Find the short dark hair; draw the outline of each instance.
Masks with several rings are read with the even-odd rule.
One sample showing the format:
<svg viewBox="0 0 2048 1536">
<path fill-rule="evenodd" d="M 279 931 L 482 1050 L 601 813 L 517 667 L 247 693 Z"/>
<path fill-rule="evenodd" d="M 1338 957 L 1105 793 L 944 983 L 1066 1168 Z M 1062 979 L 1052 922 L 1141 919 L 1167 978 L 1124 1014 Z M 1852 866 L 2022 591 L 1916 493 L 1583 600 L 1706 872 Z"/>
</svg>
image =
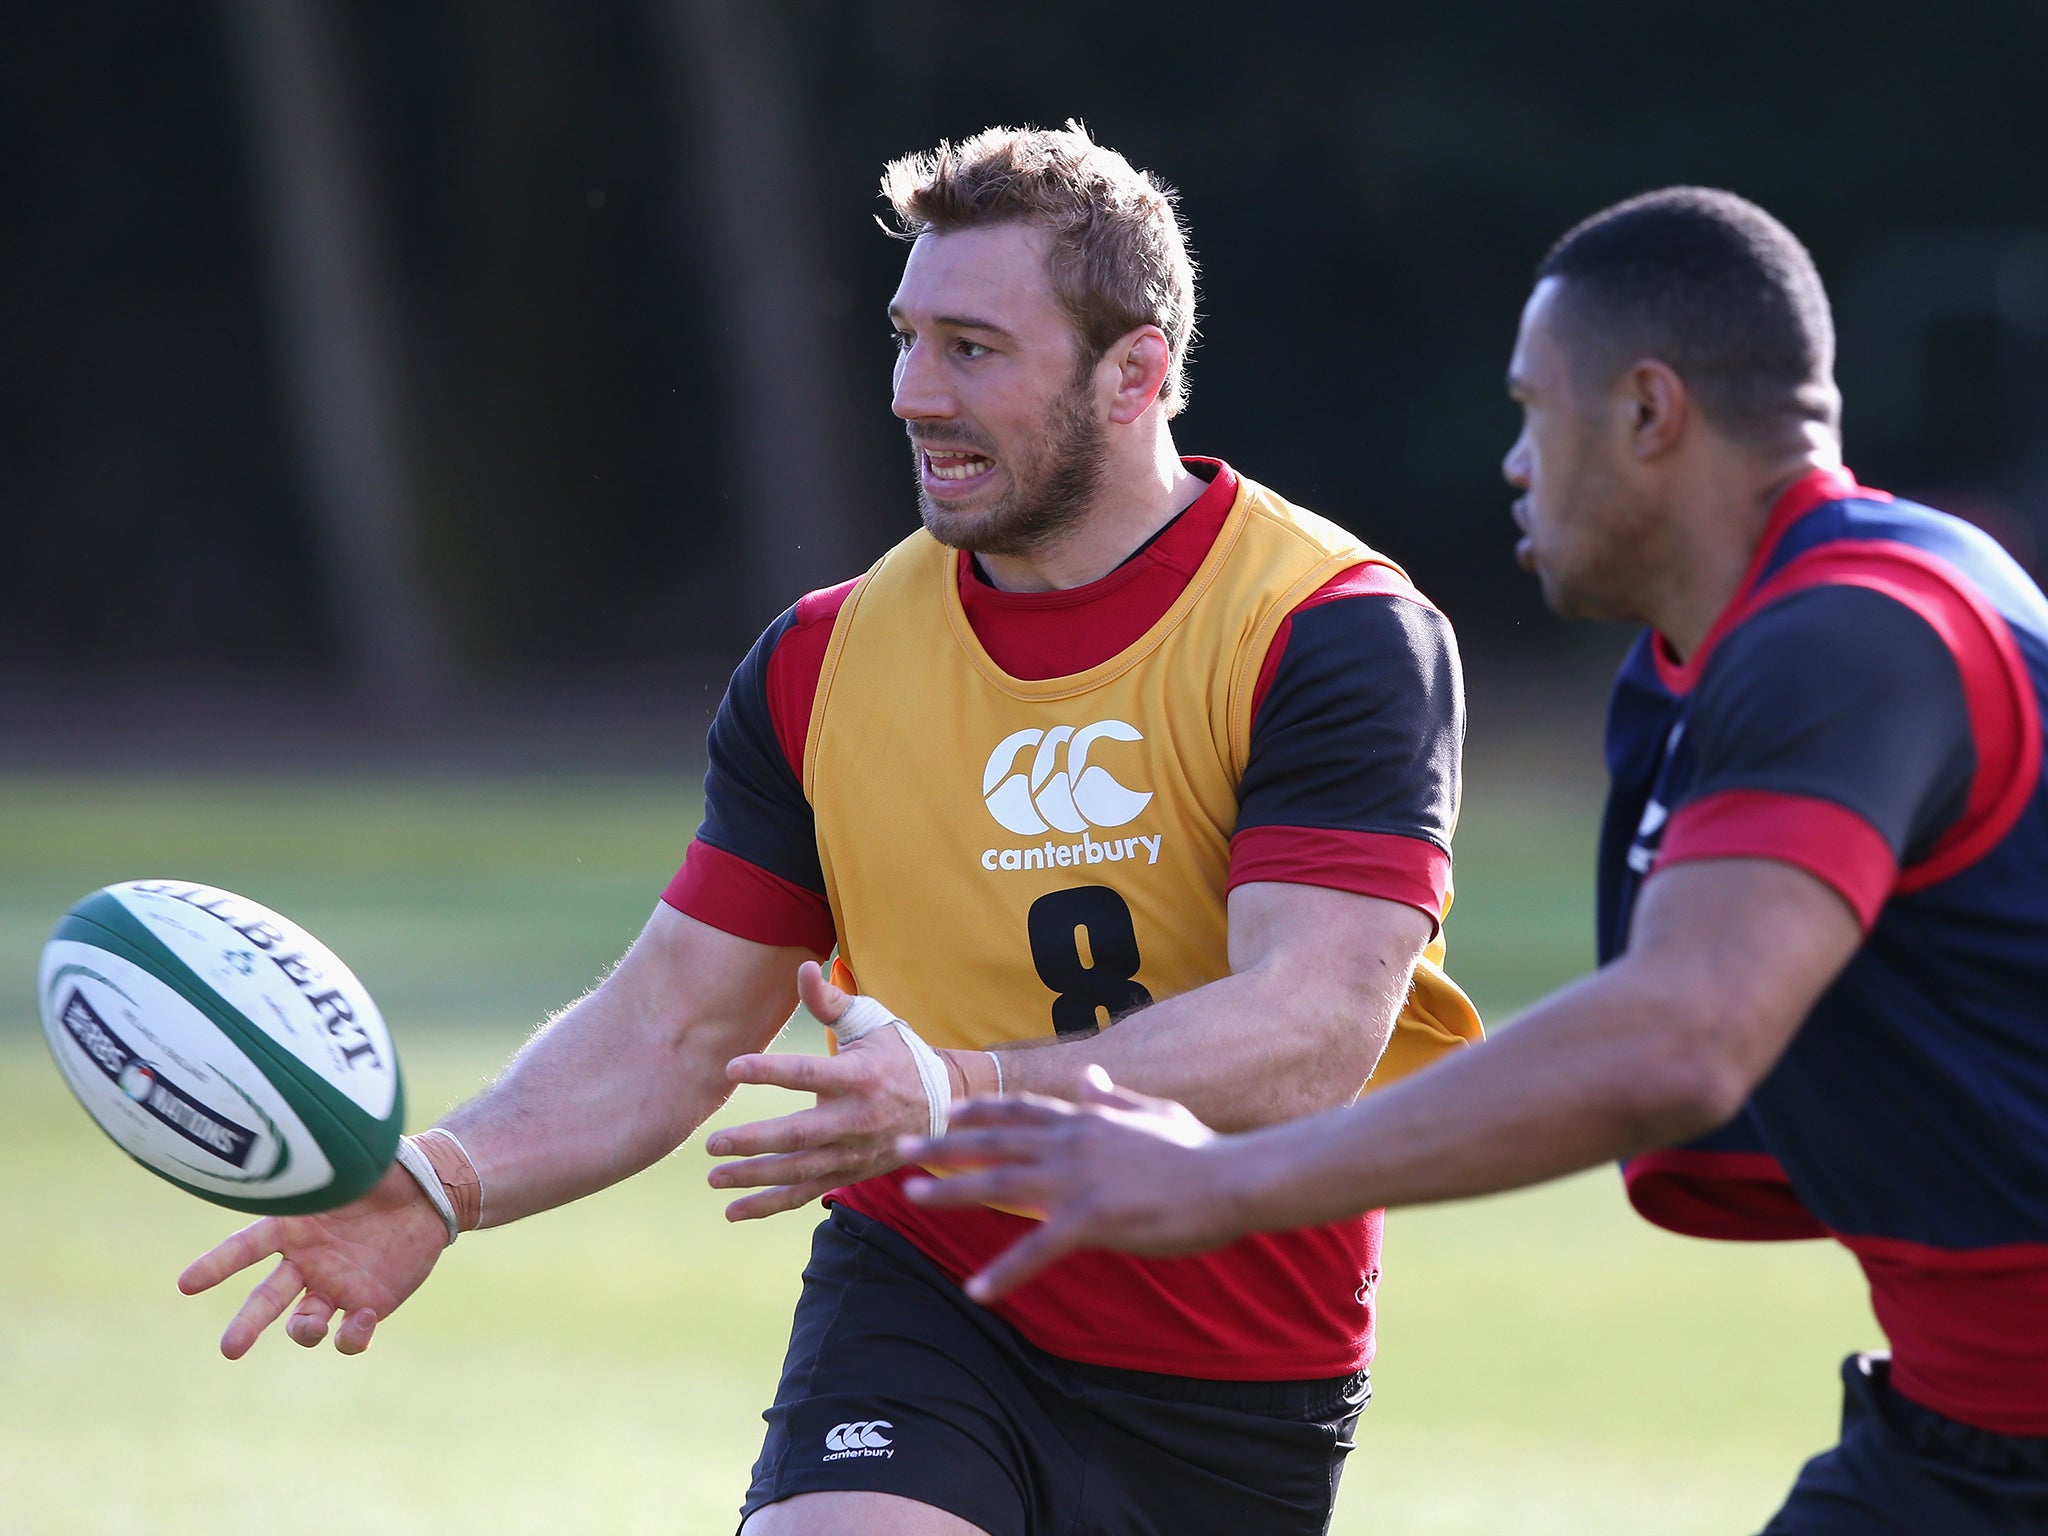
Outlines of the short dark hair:
<svg viewBox="0 0 2048 1536">
<path fill-rule="evenodd" d="M 1839 397 L 1833 382 L 1835 339 L 1828 298 L 1811 256 L 1792 232 L 1758 205 L 1728 191 L 1682 186 L 1647 192 L 1594 214 L 1566 233 L 1539 264 L 1535 279 L 1558 278 L 1575 373 L 1604 385 L 1636 358 L 1655 357 L 1679 373 L 1714 426 L 1750 442 L 1775 437 L 1789 424 L 1810 421 L 1839 429 Z"/>
</svg>

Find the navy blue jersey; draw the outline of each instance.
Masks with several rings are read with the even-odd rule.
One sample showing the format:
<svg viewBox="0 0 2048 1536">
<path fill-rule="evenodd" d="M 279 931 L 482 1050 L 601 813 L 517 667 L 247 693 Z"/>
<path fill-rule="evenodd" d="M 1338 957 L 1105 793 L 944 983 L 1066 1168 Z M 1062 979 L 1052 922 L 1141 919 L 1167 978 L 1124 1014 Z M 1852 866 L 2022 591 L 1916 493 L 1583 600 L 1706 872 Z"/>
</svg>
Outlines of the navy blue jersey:
<svg viewBox="0 0 2048 1536">
<path fill-rule="evenodd" d="M 1854 909 L 1868 936 L 1734 1122 L 1692 1144 L 1630 1161 L 1629 1195 L 1646 1217 L 1682 1232 L 1739 1239 L 1833 1235 L 1858 1255 L 1894 1353 L 1897 1389 L 1953 1418 L 2007 1434 L 2048 1435 L 2048 793 L 2042 777 L 2042 716 L 2048 697 L 2048 599 L 1992 539 L 1960 520 L 1859 487 L 1844 473 L 1815 472 L 1780 499 L 1742 586 L 1695 654 L 1681 665 L 1657 635 L 1645 634 L 1622 666 L 1610 707 L 1606 754 L 1612 782 L 1601 841 L 1599 935 L 1602 963 L 1624 951 L 1640 885 L 1664 866 L 1701 857 L 1764 857 L 1790 863 L 1825 881 Z"/>
</svg>

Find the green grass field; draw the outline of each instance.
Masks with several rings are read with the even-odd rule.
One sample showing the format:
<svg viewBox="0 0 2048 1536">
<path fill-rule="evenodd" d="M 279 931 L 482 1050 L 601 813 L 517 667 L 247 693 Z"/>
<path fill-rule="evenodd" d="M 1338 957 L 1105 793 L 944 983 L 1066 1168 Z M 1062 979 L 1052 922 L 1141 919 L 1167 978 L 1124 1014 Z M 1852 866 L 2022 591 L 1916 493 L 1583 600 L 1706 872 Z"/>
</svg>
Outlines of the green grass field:
<svg viewBox="0 0 2048 1536">
<path fill-rule="evenodd" d="M 776 1372 L 811 1220 L 807 1213 L 734 1229 L 722 1223 L 695 1143 L 639 1179 L 569 1210 L 467 1240 L 361 1360 L 306 1353 L 275 1337 L 234 1366 L 213 1345 L 240 1293 L 182 1299 L 172 1277 L 237 1220 L 154 1180 L 117 1153 L 73 1103 L 46 1057 L 33 1021 L 33 959 L 54 917 L 82 893 L 112 880 L 164 875 L 218 882 L 293 914 L 350 959 L 394 1021 L 416 1125 L 477 1088 L 541 1016 L 588 985 L 638 929 L 695 823 L 688 782 L 559 778 L 490 785 L 451 779 L 156 781 L 69 777 L 0 780 L 0 1492 L 3 1536 L 178 1536 L 242 1527 L 306 1536 L 729 1532 Z M 1738 1533 L 1757 1529 L 1804 1457 L 1832 1439 L 1838 1357 L 1877 1340 L 1852 1263 L 1822 1244 L 1729 1248 L 1663 1236 L 1628 1214 L 1613 1173 L 1600 1170 L 1551 1189 L 1391 1219 L 1375 1395 L 1346 1478 L 1335 1530 L 1347 1533 Z M 1450 961 L 1493 1018 L 1584 967 L 1589 957 L 1590 799 L 1512 782 L 1506 762 L 1468 790 Z M 765 1091 L 729 1113 L 772 1113 Z"/>
</svg>

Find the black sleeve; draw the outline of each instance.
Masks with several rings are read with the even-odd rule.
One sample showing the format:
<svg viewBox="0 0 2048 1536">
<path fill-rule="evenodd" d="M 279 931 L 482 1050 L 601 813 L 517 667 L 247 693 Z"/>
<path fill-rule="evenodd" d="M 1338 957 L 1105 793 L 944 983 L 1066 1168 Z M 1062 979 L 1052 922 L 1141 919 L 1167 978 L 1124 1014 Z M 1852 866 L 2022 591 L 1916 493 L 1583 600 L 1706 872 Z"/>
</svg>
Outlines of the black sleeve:
<svg viewBox="0 0 2048 1536">
<path fill-rule="evenodd" d="M 734 673 L 709 732 L 704 818 L 697 835 L 701 841 L 813 892 L 826 888 L 817 849 L 813 811 L 775 730 L 769 695 L 769 666 L 778 645 L 797 623 L 797 609 L 791 608 L 763 634 Z"/>
<path fill-rule="evenodd" d="M 1737 788 L 1824 799 L 1852 810 L 1878 831 L 1903 865 L 1918 861 L 1963 812 L 1978 761 L 1959 666 L 1934 627 L 1904 604 L 1866 587 L 1830 584 L 1796 591 L 1739 624 L 1709 659 L 1687 720 L 1696 766 L 1687 801 Z"/>
<path fill-rule="evenodd" d="M 1371 592 L 1336 598 L 1294 613 L 1279 663 L 1254 720 L 1247 769 L 1240 787 L 1239 831 L 1266 826 L 1393 834 L 1423 839 L 1448 853 L 1457 804 L 1465 714 L 1459 658 L 1449 622 L 1426 602 Z"/>
</svg>

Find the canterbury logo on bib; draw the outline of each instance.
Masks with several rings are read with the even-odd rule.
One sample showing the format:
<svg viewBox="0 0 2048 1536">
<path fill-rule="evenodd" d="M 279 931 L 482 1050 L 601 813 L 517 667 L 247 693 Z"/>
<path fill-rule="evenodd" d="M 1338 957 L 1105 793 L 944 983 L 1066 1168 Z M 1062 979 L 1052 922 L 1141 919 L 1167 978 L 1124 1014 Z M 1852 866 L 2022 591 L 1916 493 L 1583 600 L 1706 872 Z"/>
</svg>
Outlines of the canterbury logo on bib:
<svg viewBox="0 0 2048 1536">
<path fill-rule="evenodd" d="M 1106 719 L 1077 729 L 1063 724 L 1049 730 L 1023 729 L 1004 738 L 989 756 L 984 770 L 982 792 L 990 814 L 1007 830 L 1025 837 L 1055 831 L 1078 835 L 1092 828 L 1121 827 L 1136 818 L 1153 799 L 1152 793 L 1131 790 L 1089 757 L 1099 741 L 1140 742 L 1143 734 L 1122 720 Z M 1028 774 L 1012 771 L 1027 750 L 1032 752 Z M 1065 768 L 1058 767 L 1064 747 Z"/>
</svg>

